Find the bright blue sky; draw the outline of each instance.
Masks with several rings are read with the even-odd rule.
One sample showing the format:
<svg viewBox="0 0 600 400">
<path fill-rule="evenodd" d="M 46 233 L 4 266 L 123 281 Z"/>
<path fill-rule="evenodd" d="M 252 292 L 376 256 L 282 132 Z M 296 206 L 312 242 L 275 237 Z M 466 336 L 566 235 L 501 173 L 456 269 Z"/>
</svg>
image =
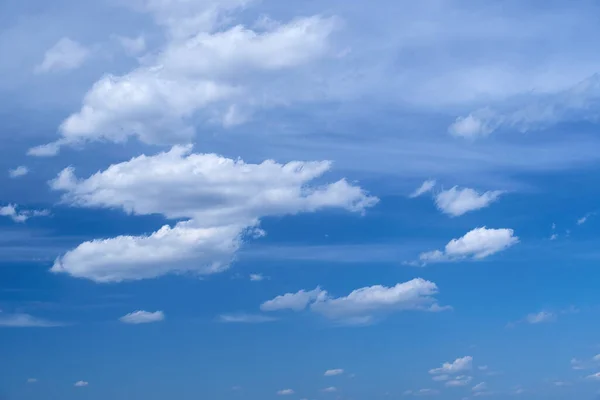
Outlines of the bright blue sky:
<svg viewBox="0 0 600 400">
<path fill-rule="evenodd" d="M 452 0 L 350 2 L 339 0 L 283 2 L 272 0 L 124 0 L 29 2 L 9 0 L 0 4 L 0 185 L 0 399 L 212 399 L 216 400 L 432 398 L 458 400 L 483 396 L 493 399 L 596 399 L 600 390 L 600 309 L 597 228 L 600 222 L 596 176 L 600 171 L 600 56 L 596 50 L 598 4 L 590 1 L 506 1 L 501 3 Z"/>
</svg>

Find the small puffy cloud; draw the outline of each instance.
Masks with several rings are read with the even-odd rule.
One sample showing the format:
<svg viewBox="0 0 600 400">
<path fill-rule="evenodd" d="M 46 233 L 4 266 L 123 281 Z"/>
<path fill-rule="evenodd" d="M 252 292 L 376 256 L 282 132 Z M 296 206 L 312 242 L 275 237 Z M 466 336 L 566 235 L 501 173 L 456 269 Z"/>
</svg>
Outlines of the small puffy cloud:
<svg viewBox="0 0 600 400">
<path fill-rule="evenodd" d="M 336 392 L 339 390 L 335 387 L 331 386 L 331 387 L 324 388 L 322 391 L 326 393 L 331 393 Z"/>
<path fill-rule="evenodd" d="M 264 302 L 260 307 L 262 311 L 275 311 L 288 309 L 295 311 L 302 311 L 312 302 L 316 300 L 320 296 L 325 295 L 326 292 L 318 287 L 313 290 L 308 291 L 304 290 L 301 290 L 295 293 L 287 293 L 283 295 L 280 295 L 271 300 Z"/>
<path fill-rule="evenodd" d="M 532 324 L 536 324 L 555 321 L 556 317 L 557 316 L 553 313 L 548 311 L 540 311 L 540 312 L 527 315 L 526 320 L 528 323 Z"/>
<path fill-rule="evenodd" d="M 152 278 L 171 273 L 215 274 L 226 270 L 245 241 L 264 234 L 259 228 L 261 217 L 291 215 L 328 209 L 342 209 L 359 214 L 378 203 L 378 198 L 369 195 L 361 188 L 343 179 L 333 183 L 311 187 L 310 183 L 330 169 L 331 163 L 326 161 L 278 163 L 269 159 L 259 164 L 250 164 L 212 154 L 191 154 L 191 147 L 175 146 L 169 151 L 150 156 L 142 155 L 125 162 L 116 164 L 85 179 L 76 178 L 73 168 L 64 169 L 51 183 L 52 189 L 63 192 L 62 202 L 76 207 L 118 209 L 137 215 L 161 214 L 167 218 L 180 221 L 171 226 L 166 225 L 151 234 L 136 236 L 127 235 L 84 242 L 56 259 L 52 271 L 100 282 L 114 282 Z"/>
<path fill-rule="evenodd" d="M 249 324 L 271 322 L 276 321 L 276 319 L 272 317 L 258 314 L 225 314 L 219 316 L 218 321 L 225 323 L 245 323 Z"/>
<path fill-rule="evenodd" d="M 480 227 L 472 230 L 460 238 L 451 240 L 445 247 L 444 251 L 436 250 L 420 254 L 419 260 L 424 263 L 454 261 L 464 259 L 473 259 L 477 260 L 482 259 L 499 252 L 505 250 L 519 242 L 519 238 L 515 236 L 513 229 L 489 229 L 485 227 Z"/>
<path fill-rule="evenodd" d="M 435 200 L 436 206 L 444 213 L 454 217 L 462 215 L 470 211 L 478 210 L 487 207 L 498 199 L 503 192 L 501 191 L 489 191 L 481 193 L 469 188 L 463 188 L 461 189 L 456 186 L 452 188 L 441 192 L 436 195 Z"/>
<path fill-rule="evenodd" d="M 77 381 L 74 385 L 76 387 L 85 387 L 89 385 L 90 384 L 86 381 L 79 380 L 81 381 Z"/>
<path fill-rule="evenodd" d="M 282 389 L 277 392 L 277 395 L 293 395 L 295 393 L 293 389 Z"/>
<path fill-rule="evenodd" d="M 38 380 L 35 378 L 29 378 L 27 379 L 27 383 L 33 384 L 31 383 L 37 383 Z"/>
<path fill-rule="evenodd" d="M 558 234 L 553 234 L 550 236 L 550 240 L 553 241 L 557 239 L 558 238 Z"/>
<path fill-rule="evenodd" d="M 344 371 L 343 369 L 332 369 L 325 371 L 324 376 L 334 376 L 341 375 L 345 372 Z"/>
<path fill-rule="evenodd" d="M 467 376 L 463 375 L 464 376 L 459 376 L 448 381 L 446 381 L 445 386 L 450 387 L 459 387 L 466 386 L 471 382 L 473 378 L 471 376 Z"/>
<path fill-rule="evenodd" d="M 572 370 L 583 370 L 588 368 L 588 366 L 584 361 L 574 358 L 572 358 L 570 362 Z"/>
<path fill-rule="evenodd" d="M 51 213 L 47 210 L 19 210 L 17 205 L 10 204 L 5 206 L 0 207 L 0 216 L 9 217 L 15 222 L 22 223 L 33 217 L 47 216 Z"/>
<path fill-rule="evenodd" d="M 372 323 L 377 316 L 397 311 L 414 310 L 436 312 L 448 309 L 448 307 L 440 307 L 435 297 L 439 290 L 435 283 L 419 278 L 390 287 L 378 285 L 356 289 L 348 295 L 343 297 L 334 297 L 320 288 L 310 291 L 302 290 L 296 293 L 288 293 L 263 303 L 261 307 L 262 311 L 273 311 L 287 309 L 298 311 L 308 308 L 313 312 L 320 314 L 332 320 L 351 325 L 362 325 Z"/>
<path fill-rule="evenodd" d="M 433 375 L 445 374 L 448 375 L 455 375 L 458 373 L 471 370 L 472 366 L 473 358 L 470 356 L 464 356 L 466 357 L 459 358 L 452 362 L 445 362 L 441 367 L 430 370 L 429 373 Z"/>
<path fill-rule="evenodd" d="M 425 180 L 420 187 L 416 189 L 413 193 L 411 193 L 409 197 L 411 198 L 415 198 L 420 196 L 431 191 L 435 186 L 437 181 L 433 180 Z"/>
<path fill-rule="evenodd" d="M 59 322 L 51 321 L 36 317 L 29 314 L 23 313 L 16 313 L 12 314 L 4 313 L 0 311 L 0 327 L 13 328 L 47 328 L 64 326 L 64 324 Z"/>
<path fill-rule="evenodd" d="M 88 49 L 77 42 L 65 36 L 49 49 L 45 53 L 43 61 L 33 70 L 37 73 L 44 73 L 58 71 L 65 71 L 77 69 L 87 60 L 90 55 L 90 51 Z"/>
<path fill-rule="evenodd" d="M 142 324 L 160 322 L 164 320 L 166 315 L 161 311 L 151 312 L 140 310 L 128 314 L 118 319 L 122 322 L 128 324 Z"/>
<path fill-rule="evenodd" d="M 61 144 L 63 142 L 57 141 L 57 142 L 36 146 L 31 148 L 27 150 L 27 155 L 37 157 L 51 157 L 55 156 L 59 153 Z"/>
<path fill-rule="evenodd" d="M 19 166 L 17 167 L 9 170 L 8 173 L 10 178 L 18 178 L 26 175 L 29 173 L 29 169 L 25 166 Z"/>
</svg>

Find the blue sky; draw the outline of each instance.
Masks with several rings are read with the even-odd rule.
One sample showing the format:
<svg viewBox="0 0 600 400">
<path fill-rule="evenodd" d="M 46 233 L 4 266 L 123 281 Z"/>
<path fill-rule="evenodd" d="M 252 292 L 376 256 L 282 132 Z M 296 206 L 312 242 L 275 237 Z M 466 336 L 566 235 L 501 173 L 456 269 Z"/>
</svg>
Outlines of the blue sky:
<svg viewBox="0 0 600 400">
<path fill-rule="evenodd" d="M 289 3 L 270 0 L 124 0 L 31 2 L 7 1 L 0 3 L 0 185 L 0 399 L 206 399 L 225 400 L 286 399 L 337 400 L 434 398 L 439 399 L 597 399 L 600 392 L 600 364 L 597 227 L 600 222 L 596 176 L 600 171 L 600 57 L 596 50 L 598 4 L 590 1 L 506 1 L 501 3 L 449 0 L 352 2 L 331 0 Z"/>
</svg>

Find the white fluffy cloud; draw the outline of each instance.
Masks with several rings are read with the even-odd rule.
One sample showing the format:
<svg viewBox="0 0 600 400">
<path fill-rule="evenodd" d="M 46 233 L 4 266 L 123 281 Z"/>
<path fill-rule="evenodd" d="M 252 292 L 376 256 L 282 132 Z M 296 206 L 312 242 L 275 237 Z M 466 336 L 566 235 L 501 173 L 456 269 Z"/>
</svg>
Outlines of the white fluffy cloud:
<svg viewBox="0 0 600 400">
<path fill-rule="evenodd" d="M 152 13 L 157 22 L 167 29 L 167 39 L 164 47 L 141 58 L 141 65 L 129 72 L 120 76 L 108 74 L 95 83 L 85 96 L 81 108 L 64 120 L 59 129 L 61 138 L 52 144 L 35 147 L 28 154 L 36 156 L 48 156 L 56 154 L 62 146 L 100 140 L 122 142 L 133 136 L 144 143 L 159 144 L 190 143 L 195 134 L 195 117 L 207 122 L 219 121 L 226 125 L 241 123 L 247 118 L 248 110 L 271 102 L 262 83 L 270 73 L 305 65 L 328 54 L 330 37 L 338 25 L 337 19 L 314 16 L 295 19 L 284 23 L 275 22 L 260 30 L 253 30 L 241 25 L 232 25 L 224 19 L 234 10 L 249 3 L 248 1 L 202 1 L 198 2 L 154 0 L 144 2 L 140 10 Z M 124 46 L 140 51 L 142 42 L 120 39 Z"/>
<path fill-rule="evenodd" d="M 324 388 L 322 391 L 326 393 L 333 393 L 338 391 L 339 390 L 335 387 L 331 386 L 331 387 Z"/>
<path fill-rule="evenodd" d="M 452 239 L 445 247 L 443 251 L 438 250 L 422 253 L 419 258 L 421 262 L 441 262 L 454 261 L 467 258 L 478 259 L 482 259 L 511 247 L 519 242 L 518 237 L 514 236 L 514 231 L 511 229 L 489 229 L 485 227 L 473 229 L 462 237 L 457 239 Z"/>
<path fill-rule="evenodd" d="M 8 205 L 0 207 L 0 216 L 9 217 L 15 222 L 19 222 L 21 223 L 27 221 L 29 218 L 34 217 L 48 216 L 51 213 L 47 210 L 19 210 L 17 205 L 12 204 L 8 204 Z"/>
<path fill-rule="evenodd" d="M 322 315 L 333 320 L 350 324 L 363 324 L 372 322 L 374 317 L 381 314 L 402 310 L 441 311 L 448 308 L 439 306 L 434 296 L 439 292 L 435 283 L 418 278 L 389 287 L 379 285 L 357 289 L 344 297 L 333 297 L 323 290 L 318 288 L 309 292 L 302 290 L 296 293 L 288 293 L 263 303 L 261 307 L 262 311 L 273 311 L 287 309 L 299 311 L 309 307 L 311 311 Z"/>
<path fill-rule="evenodd" d="M 462 215 L 470 211 L 481 209 L 487 207 L 492 203 L 498 199 L 503 192 L 501 191 L 488 191 L 484 193 L 479 193 L 473 189 L 469 188 L 459 188 L 455 185 L 453 188 L 441 192 L 436 195 L 435 200 L 436 206 L 443 212 L 454 217 Z"/>
<path fill-rule="evenodd" d="M 467 139 L 474 139 L 480 137 L 484 137 L 489 135 L 497 128 L 498 124 L 487 110 L 483 110 L 485 111 L 474 114 L 470 114 L 465 117 L 458 117 L 454 123 L 448 128 L 449 133 L 455 136 Z"/>
<path fill-rule="evenodd" d="M 464 356 L 466 357 L 459 358 L 452 362 L 447 362 L 443 363 L 441 367 L 429 370 L 429 373 L 433 375 L 444 374 L 454 375 L 461 372 L 468 371 L 472 369 L 472 365 L 473 359 L 471 356 Z"/>
<path fill-rule="evenodd" d="M 332 369 L 325 371 L 324 376 L 334 376 L 341 375 L 345 372 L 344 371 L 343 369 Z"/>
<path fill-rule="evenodd" d="M 409 197 L 411 198 L 415 198 L 420 196 L 431 191 L 435 186 L 437 181 L 433 180 L 425 180 L 420 187 L 416 189 L 413 193 L 411 193 Z"/>
<path fill-rule="evenodd" d="M 8 171 L 10 179 L 11 178 L 18 178 L 26 175 L 29 173 L 29 169 L 25 166 L 19 166 L 17 167 Z"/>
<path fill-rule="evenodd" d="M 466 386 L 471 382 L 473 378 L 471 376 L 461 375 L 462 376 L 457 376 L 456 378 L 446 381 L 445 386 L 450 387 L 459 387 Z"/>
<path fill-rule="evenodd" d="M 43 61 L 35 69 L 35 73 L 44 73 L 56 71 L 69 70 L 77 69 L 88 59 L 90 52 L 88 49 L 77 42 L 65 36 L 49 49 L 45 53 Z"/>
<path fill-rule="evenodd" d="M 164 320 L 166 315 L 161 311 L 151 312 L 140 310 L 128 314 L 118 319 L 122 322 L 128 324 L 142 324 L 159 322 Z"/>
<path fill-rule="evenodd" d="M 85 242 L 57 259 L 52 270 L 100 282 L 113 282 L 157 277 L 169 273 L 182 273 L 211 274 L 226 270 L 245 238 L 263 233 L 257 229 L 261 218 L 315 211 L 328 208 L 339 208 L 360 213 L 377 203 L 378 199 L 343 179 L 331 184 L 311 188 L 308 183 L 326 172 L 332 165 L 328 162 L 294 162 L 279 164 L 271 160 L 258 164 L 247 164 L 240 160 L 232 160 L 213 154 L 191 154 L 191 147 L 176 147 L 171 150 L 152 156 L 140 156 L 119 164 L 114 165 L 85 179 L 77 179 L 72 168 L 64 169 L 51 184 L 52 188 L 64 192 L 63 201 L 74 206 L 85 207 L 119 208 L 129 213 L 140 215 L 161 214 L 170 219 L 183 219 L 172 227 L 167 225 L 149 235 L 133 236 L 127 235 Z"/>
<path fill-rule="evenodd" d="M 89 385 L 90 384 L 86 381 L 78 381 L 73 385 L 76 387 L 85 387 Z"/>
</svg>

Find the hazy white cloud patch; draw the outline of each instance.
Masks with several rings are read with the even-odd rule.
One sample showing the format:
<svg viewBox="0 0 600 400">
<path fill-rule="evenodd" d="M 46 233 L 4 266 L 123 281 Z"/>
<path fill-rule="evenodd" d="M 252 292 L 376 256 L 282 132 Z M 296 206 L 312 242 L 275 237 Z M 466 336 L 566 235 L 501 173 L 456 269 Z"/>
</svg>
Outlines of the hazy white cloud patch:
<svg viewBox="0 0 600 400">
<path fill-rule="evenodd" d="M 324 376 L 334 376 L 341 375 L 345 372 L 344 371 L 343 369 L 331 369 L 325 371 Z"/>
<path fill-rule="evenodd" d="M 79 43 L 65 36 L 49 49 L 45 53 L 43 61 L 33 70 L 37 73 L 44 73 L 60 71 L 67 71 L 76 69 L 83 65 L 90 55 L 90 50 Z"/>
<path fill-rule="evenodd" d="M 275 394 L 280 395 L 291 395 L 295 394 L 295 391 L 292 389 L 284 389 L 280 390 Z"/>
<path fill-rule="evenodd" d="M 9 177 L 14 179 L 15 178 L 23 177 L 29 173 L 29 169 L 25 166 L 19 166 L 15 168 L 8 171 Z"/>
<path fill-rule="evenodd" d="M 47 328 L 64 326 L 65 324 L 60 322 L 52 321 L 41 318 L 36 317 L 29 314 L 23 313 L 5 313 L 0 310 L 0 327 L 11 328 Z"/>
<path fill-rule="evenodd" d="M 85 387 L 89 385 L 90 384 L 86 381 L 79 380 L 81 381 L 77 381 L 74 385 L 76 387 Z"/>
<path fill-rule="evenodd" d="M 473 360 L 473 356 L 464 356 L 466 357 L 458 358 L 451 362 L 447 362 L 443 363 L 441 367 L 432 369 L 429 372 L 430 374 L 435 375 L 454 375 L 466 371 L 470 371 L 472 368 Z"/>
</svg>

